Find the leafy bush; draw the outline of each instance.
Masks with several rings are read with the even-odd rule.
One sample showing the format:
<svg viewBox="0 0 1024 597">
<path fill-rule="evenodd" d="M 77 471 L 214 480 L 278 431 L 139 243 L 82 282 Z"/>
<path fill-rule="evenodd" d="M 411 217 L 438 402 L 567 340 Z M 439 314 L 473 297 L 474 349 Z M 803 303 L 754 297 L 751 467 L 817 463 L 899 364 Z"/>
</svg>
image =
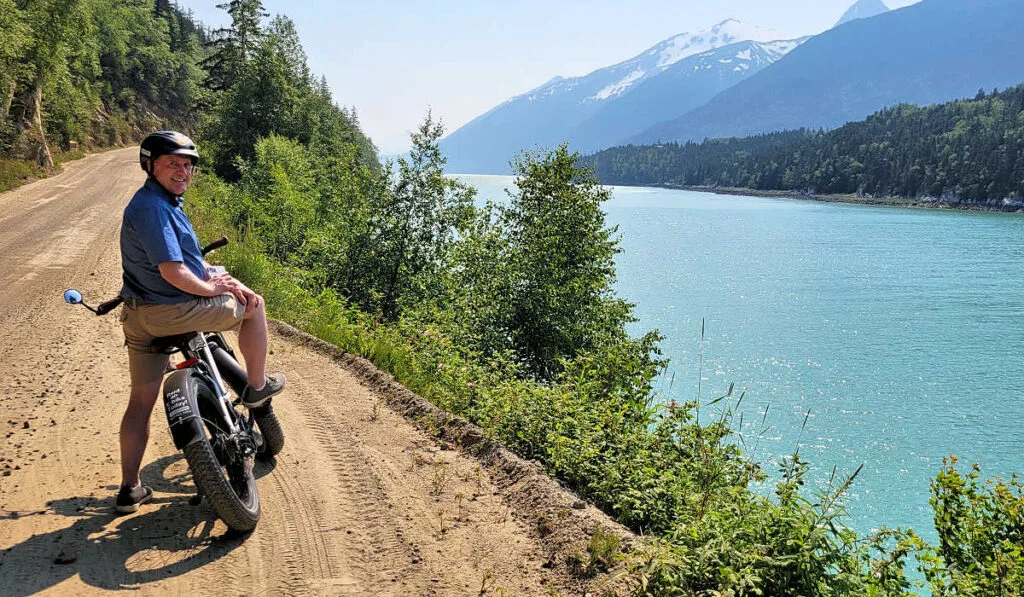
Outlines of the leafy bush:
<svg viewBox="0 0 1024 597">
<path fill-rule="evenodd" d="M 956 469 L 957 459 L 951 455 L 931 484 L 932 495 L 930 502 L 935 512 L 935 526 L 939 536 L 939 547 L 927 549 L 922 559 L 922 568 L 935 596 L 958 595 L 983 596 L 1024 595 L 1024 488 L 1015 475 L 1008 481 L 997 478 L 980 481 L 980 468 L 976 463 L 966 475 Z"/>
<path fill-rule="evenodd" d="M 0 192 L 15 188 L 32 180 L 46 177 L 51 171 L 44 167 L 38 165 L 37 163 L 24 160 L 0 158 Z"/>
<path fill-rule="evenodd" d="M 548 153 L 523 154 L 515 159 L 516 187 L 507 206 L 490 205 L 479 212 L 456 251 L 448 275 L 448 292 L 437 302 L 457 306 L 464 341 L 474 344 L 484 355 L 509 351 L 521 362 L 523 372 L 541 380 L 554 380 L 563 368 L 561 361 L 583 353 L 630 342 L 624 325 L 635 320 L 631 304 L 614 296 L 615 269 L 613 260 L 619 249 L 615 228 L 607 227 L 601 205 L 611 193 L 599 185 L 591 172 L 576 168 L 577 156 L 564 145 Z M 658 341 L 653 337 L 644 345 L 652 349 Z"/>
</svg>

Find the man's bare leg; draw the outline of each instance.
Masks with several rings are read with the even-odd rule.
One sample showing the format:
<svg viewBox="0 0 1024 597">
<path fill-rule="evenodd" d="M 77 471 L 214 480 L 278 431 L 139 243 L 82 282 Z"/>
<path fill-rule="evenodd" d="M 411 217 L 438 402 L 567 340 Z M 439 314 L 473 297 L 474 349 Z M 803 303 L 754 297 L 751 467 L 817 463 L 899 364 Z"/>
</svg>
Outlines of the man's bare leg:
<svg viewBox="0 0 1024 597">
<path fill-rule="evenodd" d="M 267 320 L 264 302 L 261 300 L 257 308 L 246 314 L 239 329 L 238 338 L 239 349 L 244 357 L 249 385 L 254 388 L 261 388 L 266 380 L 265 371 L 268 346 L 268 337 Z"/>
<path fill-rule="evenodd" d="M 131 392 L 128 406 L 123 416 L 120 428 L 120 444 L 122 479 L 121 485 L 131 487 L 140 483 L 139 475 L 141 464 L 148 442 L 150 430 L 150 417 L 162 383 L 162 378 L 153 382 L 138 386 L 133 386 Z"/>
</svg>

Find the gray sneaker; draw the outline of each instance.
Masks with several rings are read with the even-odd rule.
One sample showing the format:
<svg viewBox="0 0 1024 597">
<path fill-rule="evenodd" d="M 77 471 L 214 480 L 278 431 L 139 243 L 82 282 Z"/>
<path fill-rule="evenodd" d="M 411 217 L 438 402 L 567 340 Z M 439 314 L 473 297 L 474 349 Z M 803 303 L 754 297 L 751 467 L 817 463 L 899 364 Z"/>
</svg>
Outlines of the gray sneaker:
<svg viewBox="0 0 1024 597">
<path fill-rule="evenodd" d="M 131 513 L 137 511 L 140 505 L 150 501 L 153 495 L 152 489 L 144 485 L 140 484 L 133 487 L 122 486 L 119 491 L 116 498 L 116 511 L 119 513 Z"/>
<path fill-rule="evenodd" d="M 268 402 L 272 397 L 284 389 L 286 382 L 286 376 L 282 373 L 274 373 L 266 376 L 266 381 L 263 388 L 259 390 L 254 390 L 251 386 L 247 386 L 243 393 L 242 402 L 247 408 L 256 408 L 261 406 Z"/>
</svg>

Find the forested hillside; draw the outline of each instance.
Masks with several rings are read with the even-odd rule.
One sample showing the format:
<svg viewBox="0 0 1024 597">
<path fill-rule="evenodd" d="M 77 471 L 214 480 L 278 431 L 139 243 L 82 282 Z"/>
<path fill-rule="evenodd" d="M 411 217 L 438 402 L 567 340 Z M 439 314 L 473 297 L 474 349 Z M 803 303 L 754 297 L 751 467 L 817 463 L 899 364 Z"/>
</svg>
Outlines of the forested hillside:
<svg viewBox="0 0 1024 597">
<path fill-rule="evenodd" d="M 234 155 L 249 156 L 255 139 L 275 130 L 305 140 L 330 153 L 337 153 L 341 143 L 356 143 L 365 162 L 376 164 L 376 151 L 359 129 L 354 115 L 334 106 L 325 82 L 315 80 L 308 69 L 292 22 L 279 16 L 263 31 L 258 21 L 266 16 L 257 1 L 233 0 L 222 6 L 233 16 L 233 26 L 211 32 L 170 0 L 0 0 L 0 156 L 35 161 L 44 166 L 53 165 L 52 150 L 109 146 L 136 141 L 152 129 L 175 128 L 205 137 L 222 157 L 223 171 L 231 170 Z"/>
<path fill-rule="evenodd" d="M 38 161 L 52 166 L 50 145 L 65 150 L 72 146 L 108 146 L 128 141 L 138 136 L 139 130 L 169 123 L 187 128 L 197 122 L 191 108 L 201 102 L 204 73 L 196 64 L 204 54 L 208 34 L 187 14 L 164 0 L 155 3 L 95 0 L 0 0 L 0 154 Z"/>
<path fill-rule="evenodd" d="M 852 194 L 982 204 L 997 208 L 1018 209 L 1024 204 L 1024 85 L 991 94 L 980 91 L 974 99 L 924 107 L 901 105 L 885 109 L 860 122 L 851 123 L 830 132 L 792 131 L 739 139 L 722 139 L 696 143 L 614 147 L 585 159 L 595 167 L 602 182 L 609 184 L 711 186 L 833 194 Z"/>
</svg>

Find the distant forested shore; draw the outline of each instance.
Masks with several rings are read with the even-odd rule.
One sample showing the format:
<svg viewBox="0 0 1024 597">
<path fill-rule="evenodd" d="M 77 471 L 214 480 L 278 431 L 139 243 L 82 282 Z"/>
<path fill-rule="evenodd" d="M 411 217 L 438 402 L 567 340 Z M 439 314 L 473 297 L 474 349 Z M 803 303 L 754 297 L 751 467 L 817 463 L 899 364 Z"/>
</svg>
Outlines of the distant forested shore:
<svg viewBox="0 0 1024 597">
<path fill-rule="evenodd" d="M 893 205 L 1010 211 L 1024 210 L 1024 85 L 1001 91 L 979 91 L 975 98 L 922 107 L 905 104 L 883 109 L 863 121 L 850 123 L 832 131 L 793 130 L 744 138 L 713 139 L 698 143 L 664 143 L 652 145 L 614 147 L 581 159 L 583 163 L 594 168 L 603 184 L 681 188 L 731 193 L 760 194 L 767 192 L 807 199 Z"/>
<path fill-rule="evenodd" d="M 842 203 L 878 206 L 978 211 L 1024 212 L 1024 200 L 994 201 L 978 202 L 929 197 L 916 199 L 888 196 L 879 197 L 867 195 L 837 194 L 821 194 L 804 191 L 787 191 L 763 190 L 735 187 L 726 187 L 699 185 L 682 185 L 667 183 L 663 184 L 641 185 L 656 188 L 712 193 L 723 195 L 746 196 L 803 200 L 831 203 Z M 618 185 L 622 186 L 637 186 L 635 185 Z"/>
</svg>

